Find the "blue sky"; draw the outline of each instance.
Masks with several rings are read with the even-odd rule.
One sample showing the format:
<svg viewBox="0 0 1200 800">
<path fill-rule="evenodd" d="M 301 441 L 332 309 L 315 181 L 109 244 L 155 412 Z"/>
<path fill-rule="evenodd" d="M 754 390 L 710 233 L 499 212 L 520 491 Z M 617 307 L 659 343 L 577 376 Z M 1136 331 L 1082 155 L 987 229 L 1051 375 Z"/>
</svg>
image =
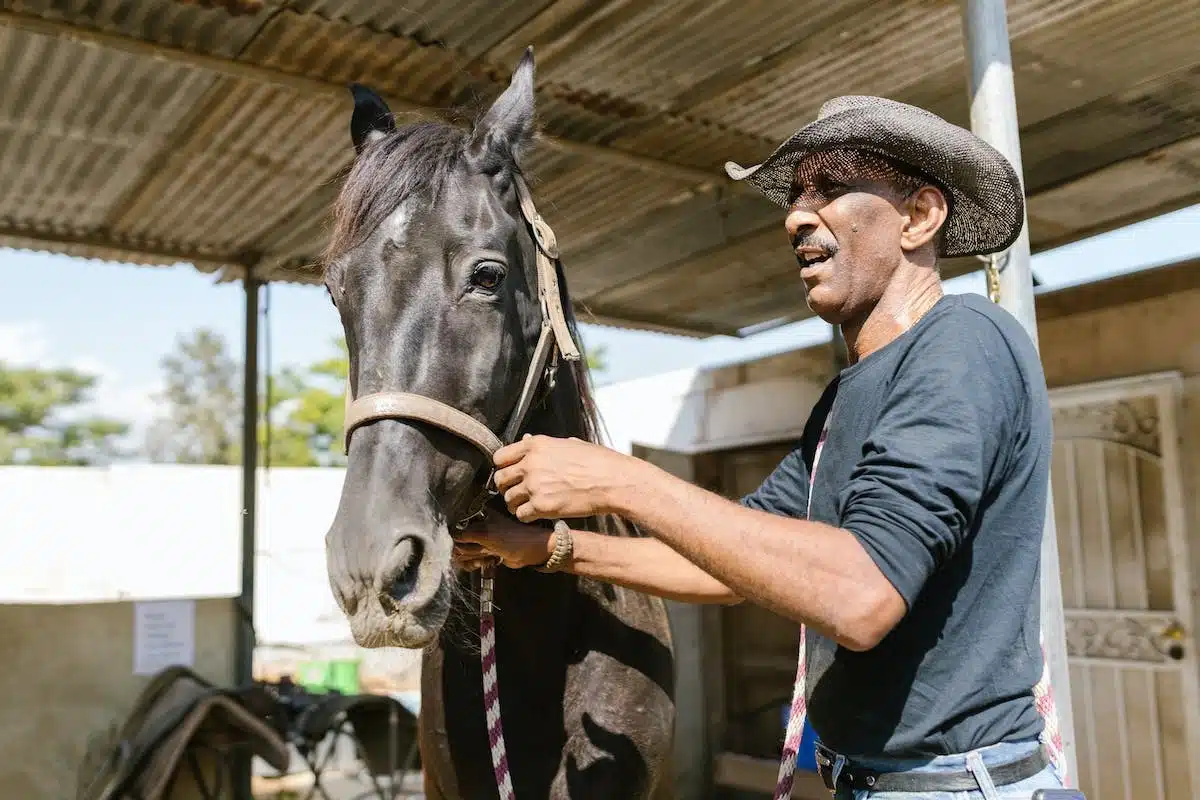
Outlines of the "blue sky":
<svg viewBox="0 0 1200 800">
<path fill-rule="evenodd" d="M 239 284 L 221 284 L 189 267 L 151 268 L 0 249 L 0 267 L 5 289 L 0 301 L 0 358 L 13 362 L 77 366 L 102 375 L 95 406 L 141 424 L 153 414 L 151 394 L 159 386 L 159 358 L 170 350 L 176 337 L 204 325 L 222 333 L 240 358 L 243 333 L 243 295 Z M 1061 286 L 1200 255 L 1200 204 L 1184 210 L 1035 256 L 1034 269 L 1047 285 Z M 587 346 L 606 345 L 610 369 L 599 382 L 625 379 L 685 367 L 740 360 L 809 344 L 827 338 L 829 330 L 818 320 L 809 320 L 740 340 L 724 337 L 702 340 L 587 326 L 582 330 Z M 327 355 L 341 326 L 322 289 L 277 284 L 270 289 L 272 365 L 304 365 Z M 984 291 L 983 279 L 977 274 L 950 282 L 949 291 Z"/>
</svg>

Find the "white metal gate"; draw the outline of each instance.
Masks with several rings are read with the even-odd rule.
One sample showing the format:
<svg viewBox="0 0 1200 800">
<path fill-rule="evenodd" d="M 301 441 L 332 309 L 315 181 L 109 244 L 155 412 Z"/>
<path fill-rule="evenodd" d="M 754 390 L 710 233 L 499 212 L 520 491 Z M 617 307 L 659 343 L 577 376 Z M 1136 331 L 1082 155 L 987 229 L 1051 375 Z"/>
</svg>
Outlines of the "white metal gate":
<svg viewBox="0 0 1200 800">
<path fill-rule="evenodd" d="M 1077 750 L 1077 784 L 1090 800 L 1192 800 L 1200 795 L 1200 703 L 1191 602 L 1192 592 L 1180 470 L 1176 416 L 1181 380 L 1176 374 L 1159 374 L 1052 391 L 1055 431 L 1053 483 Z"/>
</svg>

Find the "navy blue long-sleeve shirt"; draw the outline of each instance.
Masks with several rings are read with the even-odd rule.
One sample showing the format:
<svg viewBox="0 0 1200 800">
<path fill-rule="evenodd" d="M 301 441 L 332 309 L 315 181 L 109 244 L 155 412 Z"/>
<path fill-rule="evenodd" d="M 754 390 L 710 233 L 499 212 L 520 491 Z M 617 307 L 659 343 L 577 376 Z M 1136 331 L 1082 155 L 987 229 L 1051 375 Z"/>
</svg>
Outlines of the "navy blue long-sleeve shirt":
<svg viewBox="0 0 1200 800">
<path fill-rule="evenodd" d="M 957 753 L 999 742 L 1035 738 L 1044 726 L 1031 697 L 1043 665 L 1039 641 L 1039 567 L 1052 446 L 1051 414 L 1042 366 L 1031 340 L 1013 317 L 984 298 L 971 294 L 945 296 L 905 334 L 837 375 L 814 408 L 800 444 L 743 504 L 770 512 L 804 519 L 809 497 L 809 476 L 817 440 L 828 412 L 830 425 L 813 484 L 811 518 L 852 532 L 907 605 L 905 616 L 875 649 L 853 652 L 810 630 L 808 640 L 808 698 L 811 723 L 822 743 L 845 755 L 911 757 Z"/>
</svg>

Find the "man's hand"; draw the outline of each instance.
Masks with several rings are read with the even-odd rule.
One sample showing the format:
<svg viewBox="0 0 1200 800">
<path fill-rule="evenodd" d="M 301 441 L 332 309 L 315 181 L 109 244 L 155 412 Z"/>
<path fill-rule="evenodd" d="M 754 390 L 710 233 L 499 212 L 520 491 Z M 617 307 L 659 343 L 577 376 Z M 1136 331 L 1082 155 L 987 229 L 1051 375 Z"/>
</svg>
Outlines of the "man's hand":
<svg viewBox="0 0 1200 800">
<path fill-rule="evenodd" d="M 616 504 L 613 498 L 621 492 L 635 487 L 641 462 L 605 447 L 573 438 L 565 439 L 542 436 L 527 436 L 521 440 L 496 452 L 494 460 L 497 467 L 495 483 L 504 496 L 508 508 L 520 521 L 529 522 L 541 519 L 573 519 L 611 512 Z"/>
<path fill-rule="evenodd" d="M 506 567 L 516 569 L 544 564 L 553 552 L 553 532 L 537 526 L 517 522 L 488 509 L 482 522 L 474 523 L 456 537 L 453 559 L 458 566 L 468 570 L 475 570 L 497 559 Z"/>
</svg>

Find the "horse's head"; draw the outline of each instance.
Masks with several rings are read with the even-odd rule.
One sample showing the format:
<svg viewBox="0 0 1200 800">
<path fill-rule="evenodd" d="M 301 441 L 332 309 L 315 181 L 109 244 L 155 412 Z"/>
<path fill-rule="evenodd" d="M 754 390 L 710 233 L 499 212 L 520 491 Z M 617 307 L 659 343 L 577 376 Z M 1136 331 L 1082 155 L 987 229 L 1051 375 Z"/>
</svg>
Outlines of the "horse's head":
<svg viewBox="0 0 1200 800">
<path fill-rule="evenodd" d="M 326 260 L 325 283 L 342 320 L 350 358 L 349 388 L 355 398 L 382 392 L 402 392 L 439 401 L 500 432 L 518 401 L 542 320 L 538 299 L 535 244 L 520 210 L 515 183 L 523 150 L 532 141 L 534 116 L 533 59 L 527 52 L 507 88 L 469 132 L 436 121 L 397 127 L 383 99 L 357 85 L 350 128 L 357 157 L 334 207 L 335 225 Z M 369 420 L 349 433 L 348 467 L 337 513 L 326 538 L 328 574 L 333 591 L 360 646 L 420 647 L 430 642 L 446 618 L 453 584 L 451 527 L 475 497 L 489 473 L 486 455 L 460 436 L 408 417 Z"/>
</svg>

